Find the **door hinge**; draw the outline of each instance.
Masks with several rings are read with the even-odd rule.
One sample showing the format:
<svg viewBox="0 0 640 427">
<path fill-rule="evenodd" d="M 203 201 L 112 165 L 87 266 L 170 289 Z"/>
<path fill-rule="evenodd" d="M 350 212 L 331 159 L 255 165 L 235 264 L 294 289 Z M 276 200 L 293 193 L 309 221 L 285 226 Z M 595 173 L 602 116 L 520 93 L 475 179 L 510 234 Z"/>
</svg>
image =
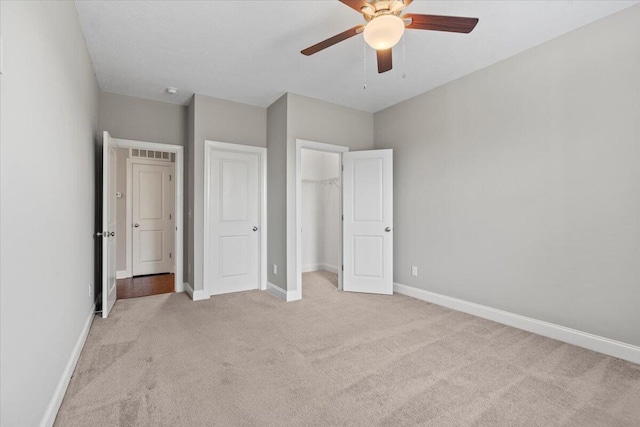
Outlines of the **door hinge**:
<svg viewBox="0 0 640 427">
<path fill-rule="evenodd" d="M 341 265 L 341 270 L 344 271 L 344 265 Z"/>
<path fill-rule="evenodd" d="M 341 220 L 344 221 L 344 215 L 341 215 Z"/>
<path fill-rule="evenodd" d="M 172 175 L 169 175 L 169 181 L 172 181 Z"/>
<path fill-rule="evenodd" d="M 169 214 L 169 218 L 171 221 L 172 217 L 172 214 Z"/>
<path fill-rule="evenodd" d="M 344 171 L 344 165 L 341 165 L 341 170 Z"/>
<path fill-rule="evenodd" d="M 172 254 L 170 251 L 169 256 L 170 260 L 172 258 Z"/>
</svg>

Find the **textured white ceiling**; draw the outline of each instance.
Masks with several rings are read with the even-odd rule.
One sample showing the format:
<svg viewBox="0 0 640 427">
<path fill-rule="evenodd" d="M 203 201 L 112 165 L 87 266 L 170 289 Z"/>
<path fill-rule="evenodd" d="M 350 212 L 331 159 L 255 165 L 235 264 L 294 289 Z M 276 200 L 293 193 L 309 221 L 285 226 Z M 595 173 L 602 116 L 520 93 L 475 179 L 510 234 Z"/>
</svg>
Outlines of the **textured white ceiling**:
<svg viewBox="0 0 640 427">
<path fill-rule="evenodd" d="M 376 74 L 375 51 L 366 48 L 366 90 L 364 90 L 364 42 L 361 34 L 310 57 L 303 56 L 298 51 L 326 38 L 363 22 L 361 15 L 336 0 L 236 1 L 75 1 L 101 90 L 156 100 L 184 104 L 195 93 L 266 107 L 287 91 L 366 111 L 375 112 L 487 66 L 634 4 L 639 1 L 556 0 L 552 1 L 414 1 L 406 12 L 476 17 L 481 20 L 471 35 L 413 30 L 407 30 L 404 62 L 402 42 L 394 48 L 394 70 L 381 75 Z M 180 88 L 180 95 L 170 96 L 163 91 L 168 85 Z"/>
</svg>

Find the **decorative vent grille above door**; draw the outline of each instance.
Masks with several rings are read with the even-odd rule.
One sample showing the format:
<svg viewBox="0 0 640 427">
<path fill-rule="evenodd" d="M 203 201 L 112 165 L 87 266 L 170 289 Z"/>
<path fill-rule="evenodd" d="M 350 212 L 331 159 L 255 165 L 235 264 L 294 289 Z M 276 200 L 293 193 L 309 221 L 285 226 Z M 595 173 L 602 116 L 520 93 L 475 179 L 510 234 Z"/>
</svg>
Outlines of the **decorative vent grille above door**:
<svg viewBox="0 0 640 427">
<path fill-rule="evenodd" d="M 175 162 L 175 153 L 165 152 L 161 151 L 138 149 L 130 149 L 130 157 L 133 158 L 149 159 L 154 160 L 170 162 Z"/>
</svg>

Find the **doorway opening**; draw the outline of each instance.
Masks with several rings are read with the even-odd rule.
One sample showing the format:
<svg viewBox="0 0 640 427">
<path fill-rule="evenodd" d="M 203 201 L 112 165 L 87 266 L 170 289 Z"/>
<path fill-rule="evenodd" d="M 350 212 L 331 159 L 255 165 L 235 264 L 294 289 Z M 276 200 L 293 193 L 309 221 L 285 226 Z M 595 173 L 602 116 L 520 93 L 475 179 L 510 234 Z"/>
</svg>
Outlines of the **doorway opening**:
<svg viewBox="0 0 640 427">
<path fill-rule="evenodd" d="M 334 287 L 338 290 L 338 273 L 341 263 L 339 258 L 341 227 L 341 213 L 340 209 L 341 191 L 341 162 L 339 153 L 322 151 L 302 147 L 300 171 L 301 185 L 300 189 L 301 197 L 301 225 L 302 287 L 305 293 L 313 292 L 317 288 Z"/>
<path fill-rule="evenodd" d="M 342 289 L 342 154 L 349 151 L 349 147 L 297 139 L 296 143 L 295 158 L 295 169 L 287 175 L 296 191 L 288 195 L 287 204 L 289 209 L 293 208 L 292 215 L 295 220 L 288 223 L 288 244 L 292 249 L 288 254 L 288 259 L 293 260 L 287 264 L 288 289 L 286 295 L 287 302 L 302 299 L 303 273 L 307 282 L 314 280 Z"/>
<path fill-rule="evenodd" d="M 179 206 L 182 192 L 178 190 L 177 161 L 182 159 L 171 146 L 133 141 L 116 140 L 118 144 L 117 153 L 116 208 L 117 225 L 116 242 L 117 284 L 117 299 L 124 299 L 183 291 L 176 273 L 182 262 L 177 251 L 178 229 L 182 228 L 179 223 Z"/>
<path fill-rule="evenodd" d="M 168 257 L 171 261 L 166 263 L 172 271 L 165 271 L 173 274 L 173 291 L 178 292 L 184 291 L 183 276 L 183 195 L 184 147 L 177 145 L 155 143 L 112 138 L 108 132 L 104 130 L 102 153 L 102 230 L 95 234 L 102 239 L 102 279 L 101 312 L 103 318 L 107 318 L 117 299 L 118 290 L 117 279 L 134 277 L 132 257 L 129 269 L 118 272 L 117 263 L 118 257 L 117 242 L 124 237 L 126 246 L 133 243 L 134 229 L 150 232 L 145 236 L 138 236 L 139 261 L 150 261 L 163 263 L 165 248 L 171 247 L 173 251 Z M 129 218 L 124 221 L 124 231 L 118 228 L 123 222 L 118 220 L 118 200 L 124 196 L 117 187 L 118 165 L 118 148 L 128 148 L 130 157 L 137 157 L 140 165 L 138 180 L 139 189 L 149 188 L 162 189 L 154 193 L 147 191 L 138 191 L 138 197 L 142 199 L 149 194 L 155 194 L 149 203 L 138 204 L 138 219 L 148 222 L 138 222 L 138 227 L 134 227 L 132 209 Z M 160 173 L 145 168 L 161 160 L 168 171 Z M 125 196 L 133 197 L 134 179 L 133 172 L 130 176 L 131 187 L 126 189 Z M 163 242 L 158 256 L 157 247 L 149 242 L 158 241 Z M 156 272 L 142 269 L 139 274 L 144 275 Z M 171 213 L 170 226 L 166 224 L 168 216 L 167 212 Z M 163 227 L 159 229 L 153 221 L 157 221 Z M 174 192 L 163 191 L 172 187 Z M 148 229 L 142 225 L 149 225 Z"/>
</svg>

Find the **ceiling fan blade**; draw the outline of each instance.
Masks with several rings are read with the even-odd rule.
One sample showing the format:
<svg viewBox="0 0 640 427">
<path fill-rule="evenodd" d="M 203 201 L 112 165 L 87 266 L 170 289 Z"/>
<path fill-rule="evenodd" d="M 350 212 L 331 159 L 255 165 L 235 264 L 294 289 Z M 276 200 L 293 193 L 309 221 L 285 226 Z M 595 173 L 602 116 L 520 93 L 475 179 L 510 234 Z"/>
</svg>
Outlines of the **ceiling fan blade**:
<svg viewBox="0 0 640 427">
<path fill-rule="evenodd" d="M 309 56 L 327 48 L 338 43 L 356 35 L 362 32 L 364 25 L 359 25 L 336 35 L 318 43 L 301 51 L 302 54 Z"/>
<path fill-rule="evenodd" d="M 404 19 L 410 19 L 411 23 L 405 28 L 440 31 L 464 33 L 469 33 L 474 29 L 478 22 L 478 18 L 471 18 L 447 16 L 412 14 L 407 14 L 401 17 Z"/>
<path fill-rule="evenodd" d="M 392 48 L 382 50 L 377 50 L 377 55 L 378 73 L 383 73 L 388 71 L 392 69 Z"/>
<path fill-rule="evenodd" d="M 368 4 L 365 0 L 340 0 L 340 2 L 353 9 L 360 13 L 362 8 L 365 7 L 369 6 L 369 2 Z"/>
</svg>

